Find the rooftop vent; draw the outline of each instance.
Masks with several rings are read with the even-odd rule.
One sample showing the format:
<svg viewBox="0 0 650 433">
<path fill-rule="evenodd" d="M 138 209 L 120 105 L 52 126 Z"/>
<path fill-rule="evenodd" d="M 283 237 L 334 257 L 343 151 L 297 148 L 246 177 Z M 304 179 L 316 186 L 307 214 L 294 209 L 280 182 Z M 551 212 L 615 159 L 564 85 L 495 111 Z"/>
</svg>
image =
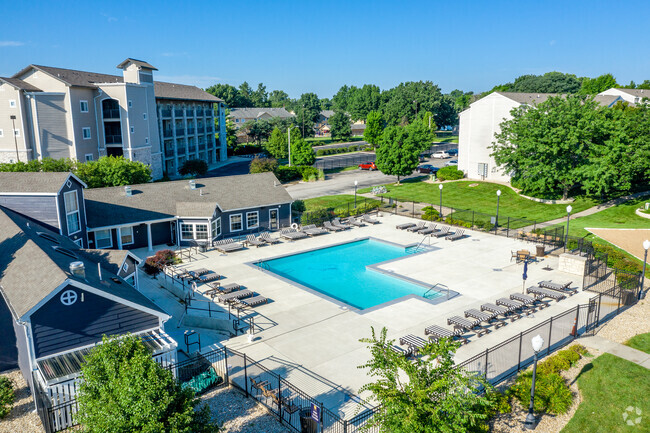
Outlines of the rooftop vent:
<svg viewBox="0 0 650 433">
<path fill-rule="evenodd" d="M 70 273 L 77 277 L 84 279 L 85 279 L 85 270 L 84 263 L 80 261 L 75 261 L 70 263 L 69 267 Z"/>
<path fill-rule="evenodd" d="M 128 198 L 128 196 L 132 196 L 132 190 L 131 186 L 124 186 L 125 194 Z"/>
<path fill-rule="evenodd" d="M 51 242 L 57 244 L 59 244 L 59 241 L 53 236 L 47 233 L 41 232 L 37 232 L 37 234 L 38 236 Z"/>
<path fill-rule="evenodd" d="M 193 180 L 189 180 L 189 185 L 191 190 L 195 190 L 196 188 L 196 181 L 192 179 Z"/>
<path fill-rule="evenodd" d="M 56 250 L 55 251 L 72 258 L 77 259 L 77 258 L 76 254 L 72 251 L 68 249 L 58 246 L 52 247 Z"/>
</svg>

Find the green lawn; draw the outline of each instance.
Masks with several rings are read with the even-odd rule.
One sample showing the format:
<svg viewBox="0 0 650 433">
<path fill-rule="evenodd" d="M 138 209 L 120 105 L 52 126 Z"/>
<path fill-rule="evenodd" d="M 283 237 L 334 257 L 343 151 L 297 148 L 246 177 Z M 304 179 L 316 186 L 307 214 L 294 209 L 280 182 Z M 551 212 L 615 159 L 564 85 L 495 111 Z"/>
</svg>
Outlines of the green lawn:
<svg viewBox="0 0 650 433">
<path fill-rule="evenodd" d="M 333 144 L 342 143 L 352 142 L 363 141 L 363 137 L 353 137 L 347 140 L 335 140 L 330 137 L 316 137 L 312 138 L 309 138 L 305 140 L 313 146 L 317 146 Z"/>
<path fill-rule="evenodd" d="M 578 378 L 578 384 L 583 399 L 573 417 L 561 432 L 566 433 L 607 433 L 640 431 L 650 431 L 650 375 L 647 369 L 638 365 L 609 354 L 603 354 L 584 367 Z M 639 424 L 632 426 L 627 425 L 623 415 L 626 411 L 628 415 L 627 420 L 635 421 L 640 417 Z M 641 416 L 637 415 L 636 408 L 640 408 Z M 631 407 L 632 413 L 626 410 Z"/>
<path fill-rule="evenodd" d="M 355 166 L 346 167 L 329 169 L 325 169 L 324 172 L 326 174 L 331 174 L 343 172 L 347 171 L 358 170 L 358 168 L 355 164 Z"/>
<path fill-rule="evenodd" d="M 626 345 L 649 354 L 650 354 L 650 333 L 646 333 L 644 334 L 640 334 L 633 337 L 625 343 Z"/>
<path fill-rule="evenodd" d="M 354 209 L 354 195 L 341 194 L 342 195 L 323 196 L 304 200 L 307 212 L 314 211 L 320 209 L 334 208 L 335 209 L 347 209 L 349 203 L 350 209 Z M 365 203 L 370 204 L 379 204 L 379 200 L 369 199 L 368 198 L 357 196 L 357 205 L 359 207 Z"/>
<path fill-rule="evenodd" d="M 570 220 L 569 234 L 573 236 L 585 236 L 589 232 L 584 228 L 643 228 L 650 229 L 650 219 L 643 218 L 635 214 L 635 209 L 642 207 L 643 203 L 650 201 L 649 197 L 644 199 L 639 199 L 627 202 L 618 206 L 612 207 L 591 215 Z"/>
<path fill-rule="evenodd" d="M 566 216 L 566 205 L 538 203 L 521 197 L 510 188 L 506 186 L 492 183 L 475 181 L 444 182 L 442 198 L 443 206 L 447 206 L 462 209 L 469 209 L 494 215 L 496 213 L 497 199 L 496 191 L 501 190 L 502 194 L 500 199 L 499 208 L 500 222 L 502 217 L 526 218 L 540 222 Z M 385 185 L 388 192 L 386 196 L 408 201 L 431 203 L 435 206 L 439 204 L 440 193 L 438 184 L 425 183 L 419 179 L 412 182 L 404 182 L 400 187 L 393 184 Z M 574 213 L 596 205 L 595 201 L 579 197 L 572 205 Z M 363 188 L 360 193 L 371 192 L 372 188 Z"/>
<path fill-rule="evenodd" d="M 450 136 L 448 137 L 439 137 L 434 140 L 434 143 L 455 143 L 457 144 L 459 140 L 459 137 L 457 136 Z"/>
</svg>

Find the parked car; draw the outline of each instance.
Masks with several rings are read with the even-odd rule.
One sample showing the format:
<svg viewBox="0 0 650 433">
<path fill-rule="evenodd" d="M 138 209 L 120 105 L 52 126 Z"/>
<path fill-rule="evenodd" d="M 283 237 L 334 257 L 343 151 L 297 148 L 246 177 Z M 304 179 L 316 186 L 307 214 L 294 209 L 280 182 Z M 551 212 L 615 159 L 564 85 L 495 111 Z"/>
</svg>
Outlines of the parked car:
<svg viewBox="0 0 650 433">
<path fill-rule="evenodd" d="M 419 173 L 430 174 L 435 173 L 440 169 L 437 167 L 433 166 L 429 164 L 425 164 L 418 167 L 417 169 Z"/>
<path fill-rule="evenodd" d="M 439 159 L 443 159 L 450 158 L 450 154 L 445 151 L 436 151 L 430 156 L 433 158 Z"/>
<path fill-rule="evenodd" d="M 448 161 L 445 163 L 446 168 L 448 166 L 456 166 L 458 165 L 458 161 L 457 159 L 453 159 Z"/>
<path fill-rule="evenodd" d="M 367 170 L 371 171 L 378 170 L 377 165 L 376 167 L 375 162 L 366 162 L 358 165 L 358 168 L 361 170 Z"/>
<path fill-rule="evenodd" d="M 455 149 L 451 149 L 447 150 L 447 153 L 451 156 L 458 156 L 458 150 L 456 147 Z"/>
</svg>

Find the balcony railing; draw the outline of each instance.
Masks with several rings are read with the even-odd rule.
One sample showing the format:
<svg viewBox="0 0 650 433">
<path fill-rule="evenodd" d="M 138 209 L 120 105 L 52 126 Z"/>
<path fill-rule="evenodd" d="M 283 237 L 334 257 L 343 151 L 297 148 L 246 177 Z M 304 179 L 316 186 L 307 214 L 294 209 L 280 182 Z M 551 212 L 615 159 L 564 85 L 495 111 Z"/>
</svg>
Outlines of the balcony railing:
<svg viewBox="0 0 650 433">
<path fill-rule="evenodd" d="M 166 146 L 165 149 L 165 157 L 173 157 L 174 155 L 174 151 L 173 147 L 169 146 Z"/>
<path fill-rule="evenodd" d="M 169 138 L 173 136 L 173 130 L 169 129 L 171 130 L 164 130 L 163 133 L 163 137 L 165 138 Z"/>
<path fill-rule="evenodd" d="M 185 128 L 176 128 L 176 135 L 177 137 L 186 135 L 185 134 Z"/>
<path fill-rule="evenodd" d="M 120 135 L 105 135 L 105 143 L 108 144 L 122 144 L 122 136 Z"/>
<path fill-rule="evenodd" d="M 174 112 L 175 117 L 183 117 L 183 109 L 175 109 Z"/>
<path fill-rule="evenodd" d="M 201 151 L 205 151 L 206 149 L 206 144 L 204 141 L 203 143 L 199 143 L 199 150 Z"/>
<path fill-rule="evenodd" d="M 187 131 L 188 135 L 194 135 L 195 131 L 195 128 L 191 127 L 192 128 L 187 128 Z"/>
<path fill-rule="evenodd" d="M 194 109 L 186 109 L 185 112 L 186 112 L 186 116 L 189 117 L 194 117 Z"/>
<path fill-rule="evenodd" d="M 207 126 L 206 130 L 208 133 L 212 133 L 213 131 L 213 127 L 214 126 L 211 125 Z"/>
<path fill-rule="evenodd" d="M 177 146 L 177 154 L 180 155 L 185 155 L 186 151 L 186 147 L 184 144 L 182 145 Z"/>
<path fill-rule="evenodd" d="M 202 108 L 198 108 L 196 111 L 196 115 L 199 116 L 203 116 L 204 114 L 204 110 Z"/>
<path fill-rule="evenodd" d="M 103 119 L 120 119 L 120 115 L 119 108 L 116 108 L 112 109 L 103 109 Z"/>
<path fill-rule="evenodd" d="M 196 152 L 196 146 L 194 145 L 189 145 L 188 150 L 189 154 L 195 154 Z"/>
<path fill-rule="evenodd" d="M 199 126 L 198 129 L 198 133 L 202 134 L 203 133 L 205 132 L 205 127 L 201 126 Z"/>
<path fill-rule="evenodd" d="M 171 109 L 162 109 L 161 112 L 161 116 L 165 118 L 167 118 L 171 117 Z"/>
</svg>

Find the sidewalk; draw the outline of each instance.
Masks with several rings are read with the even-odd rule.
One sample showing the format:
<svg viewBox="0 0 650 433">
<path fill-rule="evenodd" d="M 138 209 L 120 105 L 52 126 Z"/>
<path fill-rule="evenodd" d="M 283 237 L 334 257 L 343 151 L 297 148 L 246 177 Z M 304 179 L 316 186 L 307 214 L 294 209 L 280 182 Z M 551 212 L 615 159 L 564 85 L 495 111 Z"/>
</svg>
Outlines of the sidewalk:
<svg viewBox="0 0 650 433">
<path fill-rule="evenodd" d="M 625 345 L 611 341 L 597 335 L 595 336 L 586 337 L 576 340 L 581 344 L 588 348 L 596 349 L 596 350 L 612 354 L 621 358 L 635 363 L 648 369 L 650 369 L 650 354 L 647 354 L 641 351 Z"/>
</svg>

